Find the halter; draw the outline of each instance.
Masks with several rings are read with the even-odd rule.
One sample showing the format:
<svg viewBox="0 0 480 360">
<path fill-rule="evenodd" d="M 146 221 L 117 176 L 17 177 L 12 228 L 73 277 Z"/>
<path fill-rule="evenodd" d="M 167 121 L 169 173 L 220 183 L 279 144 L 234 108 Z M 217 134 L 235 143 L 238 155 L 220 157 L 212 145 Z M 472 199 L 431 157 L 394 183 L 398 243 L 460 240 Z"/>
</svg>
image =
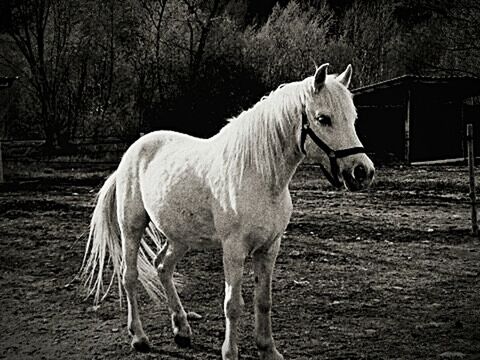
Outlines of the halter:
<svg viewBox="0 0 480 360">
<path fill-rule="evenodd" d="M 341 187 L 342 184 L 338 176 L 339 170 L 337 159 L 347 157 L 356 154 L 365 153 L 365 149 L 362 147 L 355 147 L 338 150 L 331 149 L 324 141 L 320 139 L 310 127 L 306 113 L 303 110 L 302 115 L 302 124 L 300 146 L 302 153 L 306 155 L 305 146 L 305 142 L 307 135 L 313 140 L 316 145 L 326 153 L 330 161 L 330 166 L 331 172 L 330 174 L 322 164 L 319 164 L 322 171 L 329 182 L 335 187 Z"/>
</svg>

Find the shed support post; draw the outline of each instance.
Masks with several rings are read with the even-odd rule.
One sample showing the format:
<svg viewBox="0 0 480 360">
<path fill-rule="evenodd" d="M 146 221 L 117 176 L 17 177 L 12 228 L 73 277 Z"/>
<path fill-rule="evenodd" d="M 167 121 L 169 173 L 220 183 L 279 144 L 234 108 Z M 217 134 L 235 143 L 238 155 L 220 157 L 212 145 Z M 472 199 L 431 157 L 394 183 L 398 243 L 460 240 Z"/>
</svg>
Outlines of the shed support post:
<svg viewBox="0 0 480 360">
<path fill-rule="evenodd" d="M 462 139 L 461 143 L 462 151 L 462 155 L 465 161 L 467 161 L 468 155 L 468 145 L 466 149 L 465 142 L 463 139 L 464 134 L 463 132 L 467 125 L 465 121 L 464 110 L 464 102 L 462 99 L 459 104 L 460 118 L 461 127 L 462 131 L 460 135 L 460 139 Z"/>
<path fill-rule="evenodd" d="M 405 144 L 404 151 L 405 149 L 404 158 L 405 162 L 410 165 L 410 133 L 411 111 L 411 91 L 409 88 L 407 92 L 406 105 L 406 114 L 404 127 L 404 131 L 405 137 L 404 135 Z"/>
<path fill-rule="evenodd" d="M 472 230 L 472 234 L 477 237 L 479 229 L 478 225 L 476 205 L 475 179 L 475 171 L 474 166 L 475 158 L 473 146 L 473 124 L 467 124 L 467 137 L 466 135 L 468 154 L 469 177 L 470 191 L 471 208 Z"/>
</svg>

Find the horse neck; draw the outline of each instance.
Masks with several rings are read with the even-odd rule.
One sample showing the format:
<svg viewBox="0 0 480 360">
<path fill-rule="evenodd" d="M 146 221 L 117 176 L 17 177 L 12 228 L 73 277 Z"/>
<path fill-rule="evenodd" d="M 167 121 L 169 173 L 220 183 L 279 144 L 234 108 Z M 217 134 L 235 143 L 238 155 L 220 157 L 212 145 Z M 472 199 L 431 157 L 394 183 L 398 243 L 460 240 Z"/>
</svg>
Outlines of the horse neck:
<svg viewBox="0 0 480 360">
<path fill-rule="evenodd" d="M 275 193 L 280 193 L 284 191 L 288 186 L 298 166 L 303 159 L 303 156 L 299 150 L 296 141 L 291 141 L 289 145 L 285 149 L 282 160 L 285 165 L 282 170 L 278 175 L 277 181 L 272 181 L 271 185 Z M 295 135 L 293 133 L 291 139 L 295 139 Z"/>
<path fill-rule="evenodd" d="M 268 185 L 277 193 L 281 193 L 286 189 L 292 178 L 298 166 L 304 157 L 298 145 L 297 133 L 299 134 L 301 123 L 301 114 L 303 110 L 305 101 L 306 93 L 304 89 L 308 82 L 304 81 L 287 84 L 281 91 L 289 91 L 290 93 L 288 101 L 291 103 L 288 106 L 289 110 L 284 112 L 282 121 L 286 121 L 288 130 L 283 139 L 281 139 L 282 143 L 282 155 L 276 160 L 284 164 L 279 169 L 275 179 L 272 179 Z M 284 100 L 280 99 L 280 105 Z"/>
<path fill-rule="evenodd" d="M 247 163 L 239 163 L 234 167 L 243 169 L 240 179 L 243 175 L 253 177 L 263 186 L 269 189 L 275 194 L 282 193 L 288 185 L 297 167 L 303 158 L 296 140 L 296 134 L 298 133 L 300 124 L 300 111 L 298 111 L 298 116 L 296 114 L 287 114 L 288 117 L 298 118 L 298 121 L 284 126 L 289 130 L 281 138 L 277 135 L 275 140 L 268 138 L 260 139 L 260 143 L 266 143 L 274 141 L 278 142 L 275 147 L 277 156 L 273 159 L 268 157 L 257 161 L 266 166 L 260 169 L 254 164 L 248 162 L 252 155 L 248 153 L 247 158 L 238 157 L 236 160 L 240 162 L 243 161 Z M 279 121 L 288 121 L 286 118 L 284 119 L 276 119 Z M 272 169 L 274 170 L 271 174 L 267 171 Z M 250 149 L 254 152 L 260 150 L 256 149 Z M 253 121 L 261 121 L 261 119 L 257 119 Z M 239 134 L 240 138 L 245 134 Z M 271 164 L 267 164 L 269 161 Z"/>
</svg>

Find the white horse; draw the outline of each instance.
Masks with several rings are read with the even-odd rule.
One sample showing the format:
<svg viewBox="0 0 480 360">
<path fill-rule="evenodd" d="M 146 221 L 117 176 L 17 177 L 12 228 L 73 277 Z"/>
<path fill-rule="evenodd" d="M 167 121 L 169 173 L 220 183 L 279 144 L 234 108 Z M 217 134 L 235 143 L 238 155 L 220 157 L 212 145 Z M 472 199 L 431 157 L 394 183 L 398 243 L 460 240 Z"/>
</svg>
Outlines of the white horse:
<svg viewBox="0 0 480 360">
<path fill-rule="evenodd" d="M 222 359 L 238 359 L 237 326 L 244 303 L 241 292 L 244 263 L 247 256 L 252 256 L 255 280 L 255 337 L 260 359 L 284 359 L 274 345 L 271 326 L 271 278 L 282 235 L 290 220 L 292 205 L 288 185 L 297 167 L 306 155 L 323 164 L 323 170 L 332 184 L 356 191 L 369 186 L 373 179 L 374 170 L 373 163 L 365 154 L 354 128 L 356 113 L 351 94 L 347 88 L 350 82 L 352 70 L 350 64 L 341 75 L 327 75 L 328 64 L 323 64 L 312 76 L 300 81 L 282 85 L 251 108 L 230 121 L 218 134 L 206 140 L 170 131 L 157 131 L 140 138 L 125 153 L 117 169 L 102 186 L 92 218 L 90 232 L 82 268 L 88 285 L 97 302 L 106 293 L 116 277 L 120 291 L 125 288 L 128 308 L 128 330 L 133 338 L 131 346 L 140 351 L 149 351 L 150 345 L 141 323 L 136 297 L 138 280 L 153 298 L 167 298 L 176 343 L 181 346 L 189 346 L 192 332 L 172 278 L 176 263 L 190 248 L 219 247 L 223 249 L 225 288 L 224 308 L 226 320 L 225 339 L 222 348 Z M 142 239 L 146 229 L 155 229 L 164 234 L 167 239 L 153 262 L 153 249 Z M 108 288 L 103 290 L 103 273 L 108 253 L 114 272 Z"/>
</svg>

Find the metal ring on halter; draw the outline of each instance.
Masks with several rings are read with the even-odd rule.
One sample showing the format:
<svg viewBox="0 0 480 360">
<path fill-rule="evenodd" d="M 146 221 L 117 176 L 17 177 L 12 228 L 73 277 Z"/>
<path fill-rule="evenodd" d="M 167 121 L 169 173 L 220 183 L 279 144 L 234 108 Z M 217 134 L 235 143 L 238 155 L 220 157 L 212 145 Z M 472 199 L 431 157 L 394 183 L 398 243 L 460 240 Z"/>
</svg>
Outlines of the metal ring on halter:
<svg viewBox="0 0 480 360">
<path fill-rule="evenodd" d="M 331 149 L 324 141 L 319 138 L 311 128 L 305 111 L 302 112 L 302 126 L 300 144 L 300 149 L 306 156 L 305 145 L 305 141 L 308 134 L 315 144 L 325 152 L 330 161 L 330 172 L 321 164 L 319 164 L 322 171 L 329 182 L 335 187 L 341 187 L 342 183 L 338 177 L 339 169 L 337 159 L 356 154 L 365 153 L 365 149 L 362 147 L 355 147 L 338 150 Z"/>
</svg>

